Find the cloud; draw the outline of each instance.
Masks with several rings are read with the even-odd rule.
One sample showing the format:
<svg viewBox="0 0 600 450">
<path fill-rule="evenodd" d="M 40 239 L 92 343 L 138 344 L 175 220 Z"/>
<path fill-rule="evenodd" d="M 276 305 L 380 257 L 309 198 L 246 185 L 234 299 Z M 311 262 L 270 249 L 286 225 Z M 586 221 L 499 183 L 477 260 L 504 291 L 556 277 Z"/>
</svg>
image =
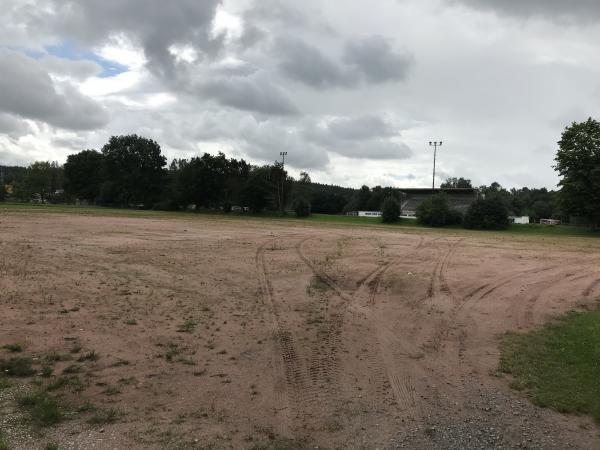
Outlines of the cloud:
<svg viewBox="0 0 600 450">
<path fill-rule="evenodd" d="M 74 86 L 67 82 L 57 83 L 52 80 L 41 64 L 33 59 L 16 52 L 0 48 L 0 64 L 3 68 L 3 75 L 0 79 L 0 111 L 43 122 L 56 127 L 78 130 L 92 129 L 104 126 L 109 121 L 105 110 L 91 99 L 82 95 Z"/>
<path fill-rule="evenodd" d="M 398 52 L 393 49 L 390 42 L 382 36 L 375 35 L 347 43 L 343 60 L 348 64 L 356 69 L 368 82 L 375 83 L 380 83 L 392 81 L 400 81 L 405 80 L 411 67 L 414 63 L 414 59 L 412 55 L 406 52 Z"/>
<path fill-rule="evenodd" d="M 348 158 L 363 159 L 407 159 L 413 154 L 407 144 L 391 139 L 399 136 L 399 131 L 389 122 L 374 114 L 361 115 L 363 116 L 330 118 L 318 123 L 309 122 L 305 124 L 302 131 L 305 140 L 316 143 L 326 150 Z"/>
<path fill-rule="evenodd" d="M 50 74 L 82 80 L 95 76 L 102 72 L 102 68 L 95 62 L 87 60 L 71 60 L 60 58 L 52 55 L 48 55 L 41 58 L 39 61 L 42 67 Z"/>
<path fill-rule="evenodd" d="M 24 120 L 11 114 L 4 113 L 0 113 L 0 133 L 10 137 L 11 138 L 16 139 L 24 135 L 32 132 L 32 130 L 28 123 Z"/>
<path fill-rule="evenodd" d="M 224 105 L 247 111 L 253 111 L 268 115 L 294 115 L 299 113 L 298 109 L 283 89 L 265 77 L 259 74 L 246 77 L 236 76 L 218 78 L 200 82 L 197 92 Z"/>
<path fill-rule="evenodd" d="M 280 65 L 281 71 L 291 79 L 311 86 L 315 88 L 322 89 L 330 87 L 347 86 L 354 84 L 353 76 L 349 72 L 344 70 L 329 59 L 319 50 L 315 47 L 309 45 L 298 39 L 286 39 L 278 44 L 279 51 L 283 59 Z"/>
<path fill-rule="evenodd" d="M 142 47 L 146 57 L 148 66 L 155 75 L 166 77 L 172 76 L 175 72 L 175 56 L 168 50 L 174 45 L 189 45 L 202 55 L 210 55 L 219 51 L 223 44 L 223 36 L 212 36 L 213 19 L 222 0 L 180 0 L 166 3 L 162 0 L 87 0 L 83 2 L 72 0 L 51 0 L 54 8 L 45 18 L 46 26 L 56 33 L 69 36 L 76 43 L 84 45 L 95 45 L 106 42 L 109 38 L 121 35 L 125 35 Z"/>
<path fill-rule="evenodd" d="M 355 117 L 334 118 L 327 124 L 327 128 L 331 135 L 343 140 L 361 140 L 396 136 L 400 133 L 392 124 L 376 114 L 367 114 Z"/>
<path fill-rule="evenodd" d="M 600 3 L 596 0 L 572 0 L 568 1 L 560 0 L 521 0 L 517 1 L 495 0 L 450 0 L 451 3 L 461 3 L 474 8 L 493 11 L 503 14 L 519 17 L 541 17 L 555 21 L 564 22 L 564 20 L 591 23 L 595 23 L 600 16 Z"/>
</svg>

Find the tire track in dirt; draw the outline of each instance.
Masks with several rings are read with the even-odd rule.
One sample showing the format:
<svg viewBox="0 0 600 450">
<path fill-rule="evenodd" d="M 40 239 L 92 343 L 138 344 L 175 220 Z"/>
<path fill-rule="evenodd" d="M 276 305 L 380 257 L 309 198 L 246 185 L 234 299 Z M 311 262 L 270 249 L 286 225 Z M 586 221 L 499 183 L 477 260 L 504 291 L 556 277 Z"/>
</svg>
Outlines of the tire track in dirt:
<svg viewBox="0 0 600 450">
<path fill-rule="evenodd" d="M 540 299 L 547 292 L 552 289 L 557 285 L 566 282 L 571 283 L 593 276 L 592 274 L 586 274 L 580 275 L 572 273 L 572 269 L 565 273 L 561 273 L 548 282 L 538 293 L 532 296 L 526 301 L 524 309 L 520 316 L 523 322 L 522 326 L 528 327 L 534 324 L 534 311 Z"/>
<path fill-rule="evenodd" d="M 285 384 L 280 391 L 276 391 L 278 395 L 278 410 L 283 412 L 280 424 L 281 435 L 288 436 L 292 427 L 290 415 L 290 393 L 296 399 L 305 392 L 306 384 L 305 370 L 298 356 L 291 332 L 282 325 L 278 309 L 274 299 L 273 288 L 268 276 L 265 258 L 266 247 L 278 239 L 272 239 L 263 243 L 257 250 L 255 258 L 255 265 L 263 298 L 271 317 L 270 327 L 274 335 L 277 347 L 273 353 L 279 356 L 274 358 L 275 373 L 282 375 L 285 379 Z"/>
<path fill-rule="evenodd" d="M 329 286 L 332 290 L 343 302 L 339 307 L 338 311 L 332 315 L 325 339 L 325 347 L 328 353 L 324 354 L 319 351 L 314 355 L 312 365 L 315 369 L 311 370 L 312 382 L 328 382 L 333 389 L 328 392 L 329 396 L 338 392 L 339 357 L 342 329 L 348 308 L 362 296 L 364 291 L 367 290 L 367 304 L 371 304 L 374 300 L 374 292 L 379 289 L 383 274 L 394 264 L 400 260 L 399 256 L 375 269 L 362 279 L 357 288 L 349 295 L 329 276 L 321 270 L 306 256 L 303 247 L 312 237 L 308 237 L 298 242 L 296 246 L 297 253 L 301 259 L 311 270 L 314 276 Z M 369 334 L 376 337 L 376 352 L 371 352 L 366 355 L 366 363 L 369 368 L 369 376 L 375 386 L 376 393 L 373 408 L 379 409 L 379 397 L 389 398 L 389 388 L 395 389 L 398 394 L 396 401 L 401 404 L 407 401 L 402 396 L 403 389 L 397 379 L 392 379 L 381 351 L 381 345 L 377 336 L 377 327 L 373 327 L 373 322 L 369 319 L 369 326 L 375 328 L 374 333 Z M 419 237 L 419 241 L 413 252 L 423 244 L 423 237 Z M 327 372 L 324 367 L 330 368 Z"/>
</svg>

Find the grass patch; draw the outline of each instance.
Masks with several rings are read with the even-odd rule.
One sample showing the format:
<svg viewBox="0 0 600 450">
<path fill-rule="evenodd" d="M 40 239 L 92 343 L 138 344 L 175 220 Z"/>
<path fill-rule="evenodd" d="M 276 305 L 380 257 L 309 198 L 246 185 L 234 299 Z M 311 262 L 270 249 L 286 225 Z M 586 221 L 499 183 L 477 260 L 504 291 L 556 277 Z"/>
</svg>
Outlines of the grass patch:
<svg viewBox="0 0 600 450">
<path fill-rule="evenodd" d="M 25 377 L 34 375 L 35 371 L 32 366 L 32 359 L 27 357 L 14 357 L 7 360 L 0 360 L 0 371 L 6 375 L 16 377 Z"/>
<path fill-rule="evenodd" d="M 306 450 L 310 448 L 305 441 L 302 441 L 284 438 L 275 438 L 263 444 L 258 444 L 252 447 L 251 450 Z"/>
<path fill-rule="evenodd" d="M 115 423 L 119 419 L 120 415 L 119 411 L 113 408 L 105 410 L 103 409 L 98 409 L 93 412 L 92 416 L 88 419 L 87 423 L 94 425 L 101 425 Z"/>
<path fill-rule="evenodd" d="M 588 414 L 600 423 L 600 309 L 587 312 L 572 312 L 541 329 L 524 334 L 509 334 L 504 337 L 501 346 L 500 371 L 514 375 L 514 379 L 510 386 L 516 389 L 525 391 L 535 404 L 565 413 Z"/>
<path fill-rule="evenodd" d="M 3 376 L 0 375 L 0 390 L 8 388 L 12 385 L 11 384 L 9 380 Z"/>
<path fill-rule="evenodd" d="M 20 400 L 20 405 L 25 408 L 29 415 L 31 422 L 42 427 L 56 424 L 60 422 L 64 419 L 64 414 L 62 409 L 57 400 L 45 392 L 39 392 L 22 397 Z"/>
<path fill-rule="evenodd" d="M 7 441 L 3 435 L 1 431 L 0 432 L 0 450 L 9 450 L 9 446 Z"/>
<path fill-rule="evenodd" d="M 180 332 L 185 332 L 190 333 L 195 329 L 196 325 L 195 321 L 188 319 L 178 327 L 177 331 Z"/>
<path fill-rule="evenodd" d="M 264 221 L 314 224 L 348 225 L 353 226 L 373 226 L 391 229 L 408 228 L 440 231 L 444 229 L 457 230 L 462 228 L 458 226 L 441 228 L 431 228 L 417 223 L 416 220 L 404 219 L 392 224 L 384 224 L 380 220 L 367 217 L 320 214 L 312 214 L 305 218 L 298 218 L 292 215 L 282 215 L 278 213 L 248 214 L 234 215 L 213 211 L 191 212 L 173 212 L 97 207 L 81 207 L 70 205 L 40 205 L 28 203 L 0 203 L 0 211 L 4 210 L 16 213 L 42 213 L 73 214 L 91 216 L 133 217 L 167 219 L 167 220 L 198 217 L 205 220 L 250 221 Z M 512 234 L 521 235 L 564 236 L 600 237 L 600 233 L 592 231 L 589 227 L 564 225 L 554 226 L 545 226 L 536 224 L 528 225 L 510 225 L 507 230 L 486 232 L 484 233 Z M 472 230 L 464 230 L 471 234 Z"/>
<path fill-rule="evenodd" d="M 22 352 L 23 350 L 23 348 L 21 344 L 17 343 L 12 343 L 14 344 L 6 344 L 2 346 L 2 348 L 9 351 L 13 353 Z"/>
</svg>

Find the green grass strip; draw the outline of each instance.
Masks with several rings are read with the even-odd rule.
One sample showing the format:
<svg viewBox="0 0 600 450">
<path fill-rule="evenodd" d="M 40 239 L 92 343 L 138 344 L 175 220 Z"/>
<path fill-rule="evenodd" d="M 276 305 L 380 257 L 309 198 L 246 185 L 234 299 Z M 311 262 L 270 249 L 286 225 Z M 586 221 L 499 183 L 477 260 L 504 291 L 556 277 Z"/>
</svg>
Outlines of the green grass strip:
<svg viewBox="0 0 600 450">
<path fill-rule="evenodd" d="M 507 334 L 501 344 L 500 370 L 513 376 L 512 387 L 526 392 L 537 405 L 551 408 L 560 412 L 591 415 L 600 424 L 600 309 L 588 312 L 572 312 L 541 329 L 524 334 Z"/>
</svg>

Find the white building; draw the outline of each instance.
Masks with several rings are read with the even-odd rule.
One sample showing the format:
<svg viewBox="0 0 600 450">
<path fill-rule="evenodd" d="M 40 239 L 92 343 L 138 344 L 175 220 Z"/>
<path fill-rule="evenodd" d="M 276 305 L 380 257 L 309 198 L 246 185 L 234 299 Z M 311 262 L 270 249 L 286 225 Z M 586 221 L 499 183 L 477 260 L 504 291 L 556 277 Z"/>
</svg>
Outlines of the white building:
<svg viewBox="0 0 600 450">
<path fill-rule="evenodd" d="M 528 216 L 509 216 L 509 221 L 514 224 L 529 224 L 530 222 L 530 217 Z"/>
<path fill-rule="evenodd" d="M 373 217 L 373 218 L 377 217 L 381 217 L 382 215 L 381 211 L 358 211 L 358 216 L 361 217 Z"/>
</svg>

